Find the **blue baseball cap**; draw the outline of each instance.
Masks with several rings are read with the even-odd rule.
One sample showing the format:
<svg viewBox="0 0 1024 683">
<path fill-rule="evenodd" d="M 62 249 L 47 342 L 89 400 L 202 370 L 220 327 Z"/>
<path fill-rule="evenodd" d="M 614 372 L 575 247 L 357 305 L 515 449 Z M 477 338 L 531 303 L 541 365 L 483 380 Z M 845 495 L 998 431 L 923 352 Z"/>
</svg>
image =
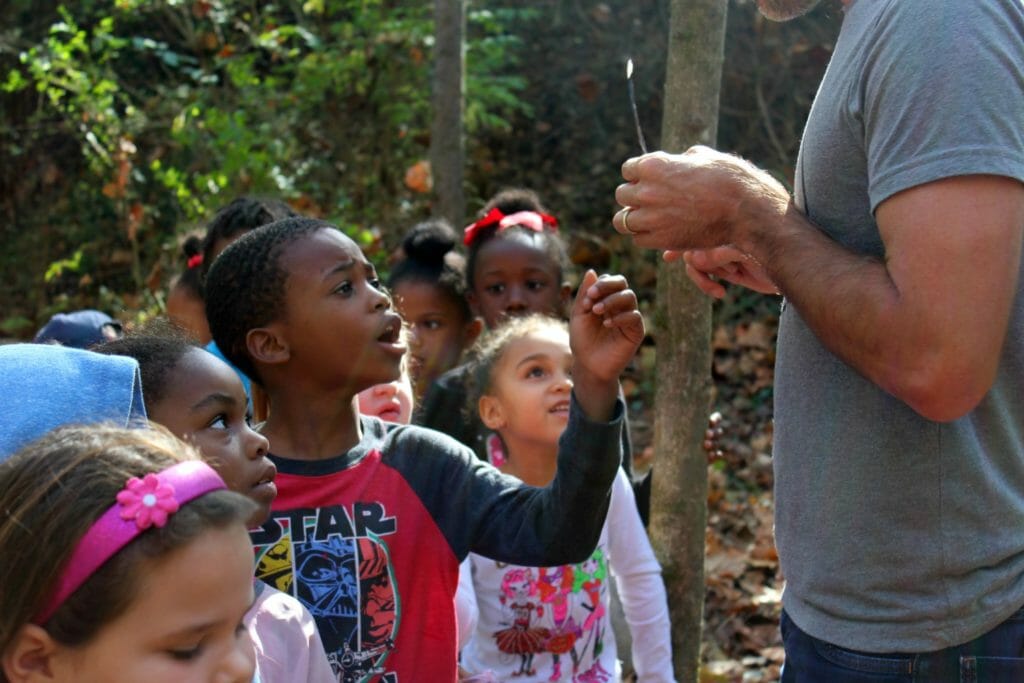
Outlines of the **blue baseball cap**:
<svg viewBox="0 0 1024 683">
<path fill-rule="evenodd" d="M 122 325 L 106 314 L 96 310 L 85 309 L 68 313 L 60 313 L 53 316 L 37 333 L 34 339 L 35 343 L 47 343 L 56 342 L 64 346 L 84 349 L 96 344 L 119 338 L 122 334 Z"/>
</svg>

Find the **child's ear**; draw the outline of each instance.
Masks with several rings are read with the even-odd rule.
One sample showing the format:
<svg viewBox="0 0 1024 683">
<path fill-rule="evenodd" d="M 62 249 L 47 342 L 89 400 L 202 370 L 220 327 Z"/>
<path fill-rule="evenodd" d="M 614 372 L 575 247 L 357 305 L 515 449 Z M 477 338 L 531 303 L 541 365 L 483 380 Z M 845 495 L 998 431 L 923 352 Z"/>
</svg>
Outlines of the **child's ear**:
<svg viewBox="0 0 1024 683">
<path fill-rule="evenodd" d="M 286 341 L 274 326 L 251 329 L 246 336 L 246 349 L 253 360 L 263 364 L 278 364 L 286 362 L 290 357 L 290 351 Z"/>
<path fill-rule="evenodd" d="M 482 422 L 489 430 L 498 431 L 506 425 L 506 421 L 502 404 L 495 396 L 485 395 L 480 397 L 478 404 L 478 412 Z"/>
<path fill-rule="evenodd" d="M 2 657 L 2 668 L 7 681 L 11 683 L 40 683 L 59 680 L 55 660 L 61 648 L 45 629 L 32 623 L 23 626 L 18 630 Z"/>
</svg>

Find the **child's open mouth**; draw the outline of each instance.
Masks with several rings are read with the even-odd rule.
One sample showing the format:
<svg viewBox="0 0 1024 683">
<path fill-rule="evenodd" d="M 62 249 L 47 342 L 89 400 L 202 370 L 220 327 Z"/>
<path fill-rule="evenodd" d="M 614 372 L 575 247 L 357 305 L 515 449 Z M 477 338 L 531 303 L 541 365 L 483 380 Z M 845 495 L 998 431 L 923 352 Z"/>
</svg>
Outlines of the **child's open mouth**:
<svg viewBox="0 0 1024 683">
<path fill-rule="evenodd" d="M 570 408 L 570 403 L 567 399 L 566 401 L 561 401 L 552 406 L 549 412 L 553 414 L 563 415 L 568 416 Z"/>
<path fill-rule="evenodd" d="M 385 347 L 388 351 L 399 355 L 404 354 L 406 350 L 406 346 L 402 339 L 401 331 L 402 329 L 402 319 L 396 314 L 388 313 L 386 317 L 383 329 L 377 339 L 378 343 Z"/>
<path fill-rule="evenodd" d="M 252 487 L 252 496 L 264 502 L 269 503 L 273 501 L 277 494 L 277 488 L 275 482 L 277 472 L 276 467 L 271 464 L 264 472 L 259 480 Z"/>
<path fill-rule="evenodd" d="M 382 409 L 378 416 L 382 420 L 392 422 L 397 422 L 401 414 L 401 407 L 396 401 L 394 403 Z"/>
</svg>

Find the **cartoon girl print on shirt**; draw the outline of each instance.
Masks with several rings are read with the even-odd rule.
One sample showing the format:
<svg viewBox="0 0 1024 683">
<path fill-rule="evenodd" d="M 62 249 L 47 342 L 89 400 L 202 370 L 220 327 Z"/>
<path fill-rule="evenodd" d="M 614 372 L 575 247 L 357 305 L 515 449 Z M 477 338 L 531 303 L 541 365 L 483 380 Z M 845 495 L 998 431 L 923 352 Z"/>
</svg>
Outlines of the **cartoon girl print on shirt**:
<svg viewBox="0 0 1024 683">
<path fill-rule="evenodd" d="M 571 611 L 571 598 L 575 572 L 572 566 L 539 568 L 538 589 L 541 602 L 548 606 L 547 616 L 551 626 L 545 648 L 554 657 L 550 680 L 560 680 L 562 675 L 561 666 L 561 655 L 568 654 L 572 662 L 572 677 L 577 677 L 580 660 L 575 645 L 581 634 L 582 630 L 573 617 Z"/>
<path fill-rule="evenodd" d="M 534 675 L 533 660 L 536 653 L 543 652 L 549 633 L 547 629 L 533 626 L 533 618 L 542 616 L 544 611 L 543 606 L 539 603 L 537 585 L 531 568 L 512 568 L 503 577 L 499 601 L 507 610 L 511 618 L 511 625 L 507 628 L 494 633 L 496 644 L 500 651 L 521 657 L 520 670 L 515 675 Z"/>
</svg>

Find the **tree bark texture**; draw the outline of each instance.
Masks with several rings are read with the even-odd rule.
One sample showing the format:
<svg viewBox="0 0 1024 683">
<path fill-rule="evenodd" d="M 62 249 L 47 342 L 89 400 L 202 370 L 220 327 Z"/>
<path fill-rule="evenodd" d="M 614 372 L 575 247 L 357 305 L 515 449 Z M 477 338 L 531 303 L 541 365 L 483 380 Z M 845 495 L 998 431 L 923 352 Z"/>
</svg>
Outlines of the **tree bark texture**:
<svg viewBox="0 0 1024 683">
<path fill-rule="evenodd" d="M 655 416 L 655 467 L 650 535 L 663 568 L 670 606 L 675 674 L 680 682 L 698 681 L 704 596 L 704 562 L 707 509 L 707 460 L 701 444 L 708 419 L 711 383 L 710 370 L 711 302 L 686 277 L 682 263 L 661 263 L 659 267 L 655 321 L 657 377 Z M 677 154 L 694 144 L 714 145 L 716 141 L 720 86 L 724 51 L 727 0 L 672 0 L 662 131 L 663 150 Z"/>
<path fill-rule="evenodd" d="M 430 156 L 435 202 L 433 215 L 447 219 L 458 229 L 465 219 L 465 205 L 463 185 L 465 156 L 464 132 L 463 128 L 465 5 L 464 0 L 435 0 L 435 52 L 433 86 L 433 120 L 431 125 Z"/>
</svg>

